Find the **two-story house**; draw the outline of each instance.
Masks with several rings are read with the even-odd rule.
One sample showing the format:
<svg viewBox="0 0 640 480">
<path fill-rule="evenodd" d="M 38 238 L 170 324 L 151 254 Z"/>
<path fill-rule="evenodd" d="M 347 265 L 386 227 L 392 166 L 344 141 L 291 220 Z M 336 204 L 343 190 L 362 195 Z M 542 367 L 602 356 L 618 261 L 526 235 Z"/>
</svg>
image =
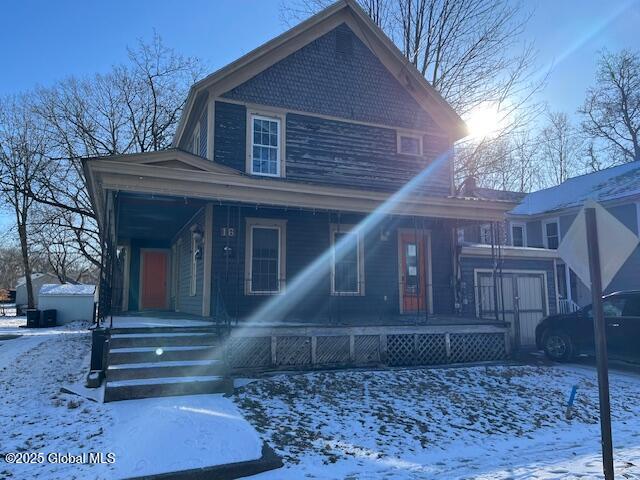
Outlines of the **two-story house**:
<svg viewBox="0 0 640 480">
<path fill-rule="evenodd" d="M 84 160 L 84 171 L 105 246 L 99 318 L 116 313 L 115 326 L 124 325 L 122 318 L 174 319 L 172 324 L 147 322 L 158 327 L 196 326 L 199 320 L 231 325 L 236 349 L 245 353 L 233 355 L 236 366 L 386 363 L 397 364 L 440 362 L 505 356 L 504 326 L 456 317 L 456 228 L 463 223 L 499 221 L 515 201 L 459 197 L 453 194 L 452 144 L 466 134 L 463 121 L 353 0 L 342 0 L 195 84 L 191 89 L 171 150 Z M 112 337 L 111 346 L 129 344 L 130 339 Z"/>
<path fill-rule="evenodd" d="M 508 213 L 508 240 L 514 246 L 541 248 L 549 250 L 556 250 L 575 219 L 578 212 L 586 200 L 595 200 L 634 233 L 640 236 L 640 161 L 633 162 L 569 179 L 560 185 L 528 194 L 519 205 Z M 560 299 L 561 311 L 571 311 L 592 302 L 590 290 L 559 257 L 557 263 L 557 292 Z M 640 246 L 630 256 L 609 285 L 605 293 L 624 290 L 640 289 Z M 611 238 L 604 248 L 615 248 L 615 238 Z"/>
</svg>

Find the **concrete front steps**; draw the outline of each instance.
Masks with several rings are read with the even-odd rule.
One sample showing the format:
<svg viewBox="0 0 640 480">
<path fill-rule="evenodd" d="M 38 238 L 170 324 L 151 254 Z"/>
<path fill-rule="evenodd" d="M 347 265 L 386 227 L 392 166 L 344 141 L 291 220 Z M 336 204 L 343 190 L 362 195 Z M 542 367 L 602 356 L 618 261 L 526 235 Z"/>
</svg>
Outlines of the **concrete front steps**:
<svg viewBox="0 0 640 480">
<path fill-rule="evenodd" d="M 164 396 L 228 392 L 232 388 L 231 380 L 226 377 L 226 369 L 220 353 L 219 339 L 214 330 L 198 327 L 164 327 L 158 328 L 122 329 L 111 329 L 106 373 L 105 402 L 112 401 Z"/>
</svg>

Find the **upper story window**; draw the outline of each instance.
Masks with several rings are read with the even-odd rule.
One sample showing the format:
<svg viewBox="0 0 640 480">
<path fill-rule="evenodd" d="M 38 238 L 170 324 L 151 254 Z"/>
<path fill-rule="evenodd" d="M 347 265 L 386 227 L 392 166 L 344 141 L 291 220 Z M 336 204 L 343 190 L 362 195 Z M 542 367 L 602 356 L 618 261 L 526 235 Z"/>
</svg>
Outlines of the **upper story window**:
<svg viewBox="0 0 640 480">
<path fill-rule="evenodd" d="M 546 248 L 551 249 L 557 249 L 559 245 L 560 241 L 559 225 L 557 220 L 551 220 L 553 221 L 543 222 L 543 234 L 544 244 Z"/>
<path fill-rule="evenodd" d="M 281 176 L 282 136 L 282 123 L 280 117 L 274 117 L 252 114 L 250 117 L 251 126 L 250 155 L 250 174 L 277 177 Z"/>
<path fill-rule="evenodd" d="M 407 133 L 401 132 L 397 132 L 397 149 L 398 153 L 417 156 L 422 156 L 422 136 L 418 134 Z"/>
<path fill-rule="evenodd" d="M 524 247 L 526 246 L 526 231 L 525 224 L 519 223 L 511 223 L 511 242 L 513 246 Z"/>
</svg>

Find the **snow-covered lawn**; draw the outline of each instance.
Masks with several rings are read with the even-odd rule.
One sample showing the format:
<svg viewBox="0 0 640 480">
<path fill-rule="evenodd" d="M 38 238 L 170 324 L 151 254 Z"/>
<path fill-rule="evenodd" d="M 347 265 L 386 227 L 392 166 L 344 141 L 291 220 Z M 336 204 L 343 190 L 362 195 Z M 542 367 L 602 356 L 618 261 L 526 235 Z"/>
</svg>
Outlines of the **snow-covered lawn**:
<svg viewBox="0 0 640 480">
<path fill-rule="evenodd" d="M 276 376 L 248 384 L 237 394 L 236 401 L 267 441 L 285 458 L 285 468 L 256 476 L 260 479 L 430 479 L 481 478 L 485 479 L 574 478 L 602 478 L 595 370 L 586 367 L 478 366 L 459 368 L 327 372 Z M 640 375 L 611 373 L 614 446 L 618 478 L 640 478 Z M 573 384 L 579 387 L 572 421 L 565 418 L 566 402 Z"/>
<path fill-rule="evenodd" d="M 50 479 L 111 479 L 188 469 L 259 458 L 262 444 L 255 430 L 242 416 L 231 400 L 220 395 L 205 395 L 137 400 L 101 404 L 76 395 L 61 393 L 60 387 L 81 383 L 86 375 L 89 363 L 90 337 L 86 324 L 76 323 L 50 329 L 19 329 L 26 319 L 0 318 L 0 465 L 0 478 L 21 479 L 37 478 Z M 75 465 L 48 463 L 29 465 L 11 465 L 3 461 L 5 453 L 26 451 L 77 455 L 90 452 L 115 453 L 115 464 L 87 464 Z M 21 334 L 21 338 L 2 340 L 4 335 Z"/>
</svg>

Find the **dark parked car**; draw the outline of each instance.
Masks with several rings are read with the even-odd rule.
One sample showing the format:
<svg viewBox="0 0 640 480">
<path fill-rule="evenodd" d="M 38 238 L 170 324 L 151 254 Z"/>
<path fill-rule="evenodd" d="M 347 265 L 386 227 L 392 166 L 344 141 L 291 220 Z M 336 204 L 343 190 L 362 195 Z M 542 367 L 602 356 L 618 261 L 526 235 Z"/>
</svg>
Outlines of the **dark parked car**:
<svg viewBox="0 0 640 480">
<path fill-rule="evenodd" d="M 573 313 L 554 315 L 543 319 L 536 329 L 536 342 L 538 349 L 544 350 L 546 354 L 550 359 L 558 361 L 568 361 L 578 354 L 594 354 L 594 335 L 592 307 L 589 305 Z M 606 329 L 608 353 L 610 358 L 616 358 L 634 361 L 640 360 L 640 290 L 618 292 L 603 296 L 603 305 Z"/>
</svg>

